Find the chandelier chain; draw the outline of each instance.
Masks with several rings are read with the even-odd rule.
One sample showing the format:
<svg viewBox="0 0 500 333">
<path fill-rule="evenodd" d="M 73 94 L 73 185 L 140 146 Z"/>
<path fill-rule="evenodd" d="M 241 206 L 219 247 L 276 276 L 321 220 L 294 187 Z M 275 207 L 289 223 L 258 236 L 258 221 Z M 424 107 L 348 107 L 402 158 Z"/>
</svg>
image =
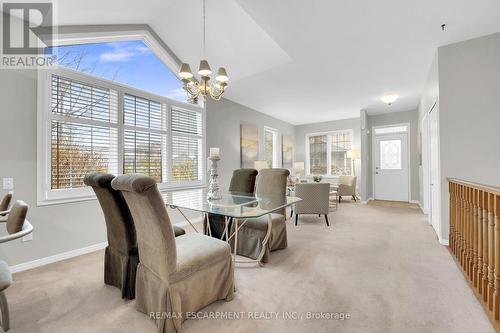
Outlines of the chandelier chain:
<svg viewBox="0 0 500 333">
<path fill-rule="evenodd" d="M 202 33 L 202 54 L 205 59 L 206 55 L 206 1 L 204 0 L 202 0 L 202 18 L 203 22 Z"/>
</svg>

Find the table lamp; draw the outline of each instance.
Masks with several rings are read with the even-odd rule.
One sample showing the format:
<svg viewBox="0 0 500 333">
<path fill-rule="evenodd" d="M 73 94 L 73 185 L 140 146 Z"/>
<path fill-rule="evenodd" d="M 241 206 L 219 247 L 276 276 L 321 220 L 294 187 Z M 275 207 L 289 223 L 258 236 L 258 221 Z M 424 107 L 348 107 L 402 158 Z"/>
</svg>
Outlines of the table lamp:
<svg viewBox="0 0 500 333">
<path fill-rule="evenodd" d="M 359 149 L 350 149 L 352 150 L 348 150 L 346 156 L 351 159 L 352 163 L 352 175 L 355 175 L 355 160 L 360 159 L 361 157 L 361 150 Z"/>
<path fill-rule="evenodd" d="M 302 176 L 302 174 L 305 168 L 305 163 L 303 162 L 295 162 L 294 165 L 295 177 L 296 175 L 297 180 L 300 180 Z"/>
</svg>

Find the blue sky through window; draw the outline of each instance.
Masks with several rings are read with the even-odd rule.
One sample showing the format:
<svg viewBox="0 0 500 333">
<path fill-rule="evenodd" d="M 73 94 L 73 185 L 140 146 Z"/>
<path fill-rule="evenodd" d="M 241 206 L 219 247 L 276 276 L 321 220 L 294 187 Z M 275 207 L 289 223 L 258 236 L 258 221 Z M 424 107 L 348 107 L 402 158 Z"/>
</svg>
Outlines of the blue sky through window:
<svg viewBox="0 0 500 333">
<path fill-rule="evenodd" d="M 92 75 L 121 83 L 139 89 L 152 93 L 168 97 L 185 103 L 187 99 L 185 92 L 182 88 L 182 83 L 152 51 L 140 40 L 135 41 L 127 41 L 106 43 L 86 44 L 53 47 L 46 50 L 47 54 L 53 54 L 57 56 L 59 64 L 65 67 L 85 72 Z"/>
</svg>

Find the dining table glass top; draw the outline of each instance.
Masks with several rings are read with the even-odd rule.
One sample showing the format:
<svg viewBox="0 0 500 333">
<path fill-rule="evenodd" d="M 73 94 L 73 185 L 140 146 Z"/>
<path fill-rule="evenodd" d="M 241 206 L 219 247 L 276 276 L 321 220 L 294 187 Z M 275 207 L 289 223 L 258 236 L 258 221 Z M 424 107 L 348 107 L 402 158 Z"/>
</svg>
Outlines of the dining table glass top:
<svg viewBox="0 0 500 333">
<path fill-rule="evenodd" d="M 226 216 L 236 218 L 256 218 L 279 210 L 302 200 L 302 199 L 293 196 L 256 196 L 250 193 L 230 192 L 222 192 L 220 200 L 207 200 L 207 189 L 189 189 L 187 190 L 178 190 L 162 193 L 166 205 L 172 208 L 180 208 L 207 213 Z"/>
</svg>

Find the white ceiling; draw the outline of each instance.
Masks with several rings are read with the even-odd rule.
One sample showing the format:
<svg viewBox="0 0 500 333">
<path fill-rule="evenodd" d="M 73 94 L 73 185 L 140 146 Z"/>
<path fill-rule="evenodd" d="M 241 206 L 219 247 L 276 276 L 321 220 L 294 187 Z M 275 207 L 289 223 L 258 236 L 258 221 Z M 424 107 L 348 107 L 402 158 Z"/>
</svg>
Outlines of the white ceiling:
<svg viewBox="0 0 500 333">
<path fill-rule="evenodd" d="M 226 66 L 231 80 L 225 97 L 293 124 L 311 123 L 359 116 L 359 111 L 365 108 L 370 114 L 415 109 L 420 98 L 436 48 L 443 45 L 500 31 L 500 0 L 421 0 L 417 1 L 383 0 L 374 1 L 366 0 L 207 0 L 207 58 L 213 67 Z M 61 25 L 100 24 L 149 24 L 182 61 L 190 62 L 194 70 L 201 56 L 201 0 L 150 0 L 146 1 L 126 0 L 64 0 L 57 3 L 57 23 Z M 379 100 L 384 93 L 397 93 L 402 96 L 389 108 Z M 446 23 L 446 32 L 441 31 L 441 23 Z"/>
</svg>

